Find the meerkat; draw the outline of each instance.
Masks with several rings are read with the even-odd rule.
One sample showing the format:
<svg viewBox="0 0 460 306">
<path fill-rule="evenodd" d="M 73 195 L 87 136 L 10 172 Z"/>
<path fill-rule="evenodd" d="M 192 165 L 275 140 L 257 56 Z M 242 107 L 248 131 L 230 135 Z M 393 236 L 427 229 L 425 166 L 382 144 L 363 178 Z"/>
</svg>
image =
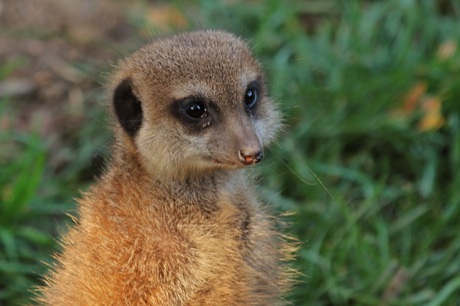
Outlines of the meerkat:
<svg viewBox="0 0 460 306">
<path fill-rule="evenodd" d="M 265 147 L 272 141 L 280 125 L 280 114 L 267 92 L 261 65 L 254 58 L 246 42 L 232 34 L 221 31 L 197 31 L 159 38 L 119 62 L 108 83 L 109 100 L 113 116 L 114 147 L 113 154 L 105 173 L 78 201 L 79 216 L 62 240 L 63 249 L 55 266 L 46 278 L 38 301 L 46 305 L 284 305 L 283 296 L 290 283 L 285 261 L 289 259 L 293 249 L 277 231 L 277 221 L 256 198 L 247 167 L 262 160 Z"/>
</svg>

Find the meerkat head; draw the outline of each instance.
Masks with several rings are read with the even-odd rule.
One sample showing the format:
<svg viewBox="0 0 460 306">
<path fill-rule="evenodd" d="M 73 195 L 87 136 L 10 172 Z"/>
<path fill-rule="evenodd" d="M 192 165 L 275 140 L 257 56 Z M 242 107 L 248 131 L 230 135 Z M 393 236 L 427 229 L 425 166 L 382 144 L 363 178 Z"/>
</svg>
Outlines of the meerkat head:
<svg viewBox="0 0 460 306">
<path fill-rule="evenodd" d="M 117 123 L 115 129 L 116 138 L 121 147 L 137 157 L 145 168 L 151 175 L 162 178 L 185 178 L 220 169 L 234 169 L 259 162 L 264 156 L 263 148 L 272 140 L 279 124 L 279 114 L 272 101 L 267 95 L 264 83 L 264 77 L 259 64 L 253 57 L 246 43 L 231 34 L 218 31 L 202 31 L 181 34 L 166 38 L 161 38 L 142 48 L 129 57 L 121 61 L 111 80 L 111 100 Z"/>
</svg>

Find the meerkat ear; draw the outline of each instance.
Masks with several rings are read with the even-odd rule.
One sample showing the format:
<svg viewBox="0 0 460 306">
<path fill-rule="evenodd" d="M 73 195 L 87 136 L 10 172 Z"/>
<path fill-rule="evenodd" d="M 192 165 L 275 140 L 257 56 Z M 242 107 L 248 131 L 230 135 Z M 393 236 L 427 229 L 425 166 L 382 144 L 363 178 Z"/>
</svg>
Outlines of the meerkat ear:
<svg viewBox="0 0 460 306">
<path fill-rule="evenodd" d="M 116 88 L 113 95 L 113 103 L 116 115 L 121 125 L 126 132 L 133 138 L 142 125 L 143 117 L 143 112 L 140 100 L 137 98 L 133 92 L 131 81 L 130 79 L 124 79 Z"/>
</svg>

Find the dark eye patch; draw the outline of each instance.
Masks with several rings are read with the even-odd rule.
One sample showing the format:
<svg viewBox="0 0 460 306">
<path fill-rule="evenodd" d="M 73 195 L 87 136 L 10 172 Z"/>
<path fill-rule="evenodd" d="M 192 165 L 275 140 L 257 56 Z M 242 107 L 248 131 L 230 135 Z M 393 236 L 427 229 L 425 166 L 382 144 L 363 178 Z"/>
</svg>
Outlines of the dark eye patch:
<svg viewBox="0 0 460 306">
<path fill-rule="evenodd" d="M 254 81 L 250 82 L 247 87 L 243 98 L 243 104 L 247 112 L 251 114 L 255 109 L 259 101 L 262 88 L 261 83 L 258 79 Z"/>
<path fill-rule="evenodd" d="M 185 98 L 174 101 L 171 105 L 171 111 L 174 116 L 178 119 L 178 121 L 188 128 L 192 132 L 198 132 L 210 126 L 215 118 L 212 114 L 216 115 L 214 103 L 210 102 L 205 99 L 201 97 L 194 96 L 190 96 Z"/>
<path fill-rule="evenodd" d="M 251 110 L 256 105 L 258 98 L 258 92 L 257 88 L 251 87 L 246 90 L 244 100 L 244 105 L 247 110 Z"/>
<path fill-rule="evenodd" d="M 183 107 L 185 114 L 194 120 L 199 120 L 207 117 L 209 114 L 204 102 L 202 100 L 193 98 L 189 101 L 185 101 Z"/>
</svg>

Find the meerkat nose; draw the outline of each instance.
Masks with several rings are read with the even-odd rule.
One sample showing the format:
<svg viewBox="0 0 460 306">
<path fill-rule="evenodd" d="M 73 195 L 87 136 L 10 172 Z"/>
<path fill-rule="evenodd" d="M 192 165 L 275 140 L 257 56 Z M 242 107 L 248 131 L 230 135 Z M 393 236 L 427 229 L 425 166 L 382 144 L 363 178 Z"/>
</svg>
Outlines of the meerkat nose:
<svg viewBox="0 0 460 306">
<path fill-rule="evenodd" d="M 249 150 L 240 150 L 239 153 L 239 158 L 242 163 L 246 165 L 254 164 L 257 163 L 263 159 L 263 151 L 259 150 L 252 152 Z"/>
</svg>

